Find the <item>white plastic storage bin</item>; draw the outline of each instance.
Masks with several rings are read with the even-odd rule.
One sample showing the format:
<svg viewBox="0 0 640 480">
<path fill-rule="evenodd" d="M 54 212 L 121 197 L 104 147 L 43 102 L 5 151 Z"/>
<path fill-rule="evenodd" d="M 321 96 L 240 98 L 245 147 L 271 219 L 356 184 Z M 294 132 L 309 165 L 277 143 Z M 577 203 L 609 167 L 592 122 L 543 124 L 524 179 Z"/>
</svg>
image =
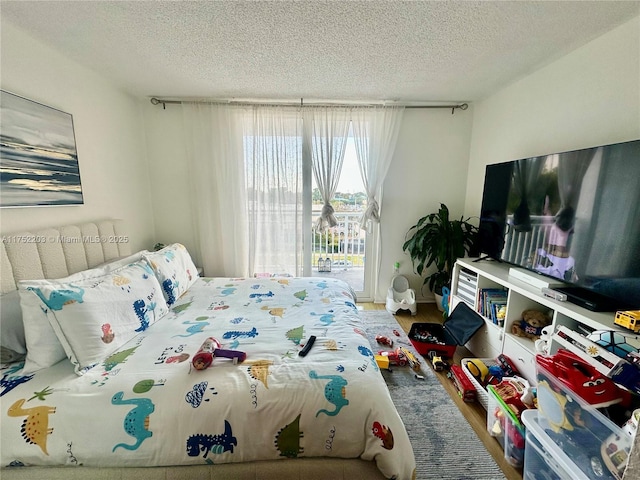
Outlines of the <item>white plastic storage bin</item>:
<svg viewBox="0 0 640 480">
<path fill-rule="evenodd" d="M 535 423 L 539 428 L 535 435 L 537 440 L 555 457 L 555 453 L 562 452 L 569 458 L 570 471 L 574 476 L 570 478 L 597 480 L 621 480 L 632 444 L 631 436 L 579 396 L 566 388 L 554 376 L 537 364 L 538 378 L 538 417 Z M 551 447 L 545 445 L 546 441 Z"/>
<path fill-rule="evenodd" d="M 525 447 L 525 428 L 508 406 L 498 397 L 493 385 L 488 385 L 488 394 L 487 425 L 488 432 L 498 440 L 503 448 L 505 460 L 515 468 L 521 469 L 524 463 Z"/>
<path fill-rule="evenodd" d="M 589 480 L 589 477 L 584 474 L 545 433 L 543 428 L 539 424 L 537 410 L 524 411 L 521 418 L 526 430 L 526 442 L 523 473 L 523 480 L 536 480 L 540 479 L 551 480 Z"/>
<path fill-rule="evenodd" d="M 477 391 L 477 400 L 482 406 L 486 410 L 488 410 L 488 401 L 489 403 L 488 393 L 485 387 L 483 387 L 479 381 L 472 375 L 467 366 L 467 362 L 475 359 L 471 358 L 465 358 L 461 360 L 461 366 L 465 374 L 470 380 L 473 384 Z M 498 363 L 495 359 L 489 358 L 479 358 L 478 360 L 482 361 L 486 366 L 487 368 L 498 365 Z"/>
</svg>

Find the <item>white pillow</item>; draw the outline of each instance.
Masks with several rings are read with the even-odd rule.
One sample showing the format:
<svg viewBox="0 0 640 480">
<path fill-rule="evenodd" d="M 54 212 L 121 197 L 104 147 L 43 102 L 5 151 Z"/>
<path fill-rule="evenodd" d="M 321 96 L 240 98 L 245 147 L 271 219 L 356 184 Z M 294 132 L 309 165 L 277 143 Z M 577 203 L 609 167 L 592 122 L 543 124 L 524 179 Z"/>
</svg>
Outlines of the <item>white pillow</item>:
<svg viewBox="0 0 640 480">
<path fill-rule="evenodd" d="M 72 282 L 55 282 L 26 289 L 29 294 L 40 299 L 47 307 L 47 317 L 65 351 L 67 356 L 75 366 L 76 373 L 81 374 L 101 361 L 169 312 L 157 279 L 147 262 L 141 261 L 113 271 L 105 275 Z"/>
<path fill-rule="evenodd" d="M 195 266 L 187 250 L 182 244 L 175 243 L 155 252 L 150 252 L 143 255 L 153 270 L 160 283 L 167 304 L 170 308 L 182 294 L 183 295 L 197 279 L 199 275 Z"/>
<path fill-rule="evenodd" d="M 22 318 L 22 312 L 20 306 L 20 299 L 18 291 L 16 290 L 0 296 L 0 346 L 20 354 L 26 353 L 25 333 Z"/>
<path fill-rule="evenodd" d="M 19 282 L 18 287 L 24 334 L 27 355 L 23 372 L 27 374 L 54 365 L 66 357 L 65 350 L 56 335 L 47 317 L 47 308 L 39 298 L 27 290 L 28 287 L 37 288 L 44 285 L 48 285 L 53 282 L 60 283 L 69 283 L 81 281 L 85 279 L 102 276 L 129 264 L 139 261 L 147 250 L 143 250 L 127 257 L 112 261 L 97 268 L 82 271 L 61 279 L 49 280 L 28 280 Z"/>
</svg>

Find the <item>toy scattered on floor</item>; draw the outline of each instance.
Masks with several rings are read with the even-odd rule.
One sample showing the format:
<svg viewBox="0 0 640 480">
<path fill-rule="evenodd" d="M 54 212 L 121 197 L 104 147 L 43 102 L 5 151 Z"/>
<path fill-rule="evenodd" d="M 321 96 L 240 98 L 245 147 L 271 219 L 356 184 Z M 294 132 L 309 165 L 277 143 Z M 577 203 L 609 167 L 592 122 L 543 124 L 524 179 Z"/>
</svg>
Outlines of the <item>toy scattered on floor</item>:
<svg viewBox="0 0 640 480">
<path fill-rule="evenodd" d="M 218 357 L 232 359 L 234 364 L 243 362 L 246 358 L 246 353 L 241 351 L 222 349 L 219 341 L 213 337 L 208 337 L 203 343 L 198 351 L 194 356 L 192 360 L 193 367 L 197 370 L 203 370 L 211 366 L 215 357 Z"/>
<path fill-rule="evenodd" d="M 449 364 L 445 361 L 442 358 L 438 353 L 434 351 L 430 351 L 428 354 L 428 358 L 429 358 L 435 371 L 442 371 L 449 368 Z"/>
<path fill-rule="evenodd" d="M 400 347 L 400 348 L 402 352 L 405 356 L 406 357 L 409 364 L 413 370 L 419 370 L 421 363 L 418 359 L 412 352 L 407 349 L 403 347 Z"/>
<path fill-rule="evenodd" d="M 477 390 L 459 365 L 452 365 L 447 375 L 453 382 L 460 396 L 464 402 L 471 403 L 476 401 L 477 395 Z"/>
<path fill-rule="evenodd" d="M 393 340 L 385 336 L 381 335 L 376 335 L 375 339 L 378 344 L 384 345 L 389 347 L 393 347 Z"/>
<path fill-rule="evenodd" d="M 387 360 L 389 365 L 396 366 L 401 366 L 410 365 L 415 370 L 419 369 L 420 363 L 418 359 L 408 350 L 403 347 L 399 347 L 391 351 L 380 351 L 374 357 L 380 367 L 380 363 L 387 363 L 381 359 L 379 363 L 377 357 L 385 357 Z"/>
<path fill-rule="evenodd" d="M 386 357 L 390 365 L 395 366 L 404 366 L 408 364 L 408 360 L 402 351 L 401 346 L 396 349 L 391 351 L 379 351 L 377 355 L 380 356 Z"/>
<path fill-rule="evenodd" d="M 376 363 L 381 370 L 386 370 L 391 371 L 390 368 L 390 361 L 388 356 L 378 354 L 373 356 Z"/>
<path fill-rule="evenodd" d="M 513 334 L 519 336 L 537 340 L 540 336 L 544 327 L 551 325 L 552 321 L 551 317 L 547 313 L 532 309 L 527 309 L 522 312 L 521 319 L 514 321 L 511 328 Z"/>
</svg>

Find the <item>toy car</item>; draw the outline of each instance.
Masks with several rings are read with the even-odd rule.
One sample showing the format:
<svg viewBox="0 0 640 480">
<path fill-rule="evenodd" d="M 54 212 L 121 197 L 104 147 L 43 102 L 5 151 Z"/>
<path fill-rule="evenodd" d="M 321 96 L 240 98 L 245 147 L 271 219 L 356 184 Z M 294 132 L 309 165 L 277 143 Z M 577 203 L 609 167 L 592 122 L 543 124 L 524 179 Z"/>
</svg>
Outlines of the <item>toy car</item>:
<svg viewBox="0 0 640 480">
<path fill-rule="evenodd" d="M 379 351 L 377 355 L 383 356 L 388 358 L 390 365 L 404 366 L 408 364 L 409 360 L 403 351 L 402 347 L 400 347 L 391 351 Z"/>
<path fill-rule="evenodd" d="M 633 311 L 617 311 L 615 316 L 614 323 L 630 330 L 636 333 L 640 333 L 640 310 Z"/>
<path fill-rule="evenodd" d="M 438 355 L 438 353 L 434 351 L 430 351 L 428 355 L 428 356 L 432 363 L 432 365 L 435 371 L 442 371 L 447 368 L 449 367 L 448 363 L 442 359 L 442 357 Z"/>
<path fill-rule="evenodd" d="M 459 365 L 452 365 L 448 376 L 453 382 L 459 394 L 463 401 L 468 403 L 475 402 L 477 397 L 477 390 Z"/>
<path fill-rule="evenodd" d="M 378 334 L 375 338 L 376 342 L 380 344 L 385 345 L 389 347 L 393 347 L 393 340 L 385 336 L 379 335 Z"/>
<path fill-rule="evenodd" d="M 571 351 L 564 349 L 560 349 L 552 356 L 536 355 L 536 362 L 553 376 L 568 389 L 574 392 L 587 402 L 597 408 L 605 407 L 623 401 L 623 393 L 620 389 L 612 380 L 601 373 L 592 365 Z"/>
</svg>

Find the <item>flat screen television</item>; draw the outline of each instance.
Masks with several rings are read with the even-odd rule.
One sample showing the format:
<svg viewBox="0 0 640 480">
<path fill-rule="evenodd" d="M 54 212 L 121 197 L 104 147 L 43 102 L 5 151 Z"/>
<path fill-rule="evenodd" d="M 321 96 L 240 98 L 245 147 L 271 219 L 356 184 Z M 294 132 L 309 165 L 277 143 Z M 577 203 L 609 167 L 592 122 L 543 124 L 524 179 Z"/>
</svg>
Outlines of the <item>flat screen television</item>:
<svg viewBox="0 0 640 480">
<path fill-rule="evenodd" d="M 592 310 L 606 311 L 640 309 L 640 140 L 636 140 L 486 165 L 486 170 L 480 219 L 478 249 L 484 255 L 560 281 L 562 285 L 555 289 L 567 294 L 569 300 Z"/>
</svg>

